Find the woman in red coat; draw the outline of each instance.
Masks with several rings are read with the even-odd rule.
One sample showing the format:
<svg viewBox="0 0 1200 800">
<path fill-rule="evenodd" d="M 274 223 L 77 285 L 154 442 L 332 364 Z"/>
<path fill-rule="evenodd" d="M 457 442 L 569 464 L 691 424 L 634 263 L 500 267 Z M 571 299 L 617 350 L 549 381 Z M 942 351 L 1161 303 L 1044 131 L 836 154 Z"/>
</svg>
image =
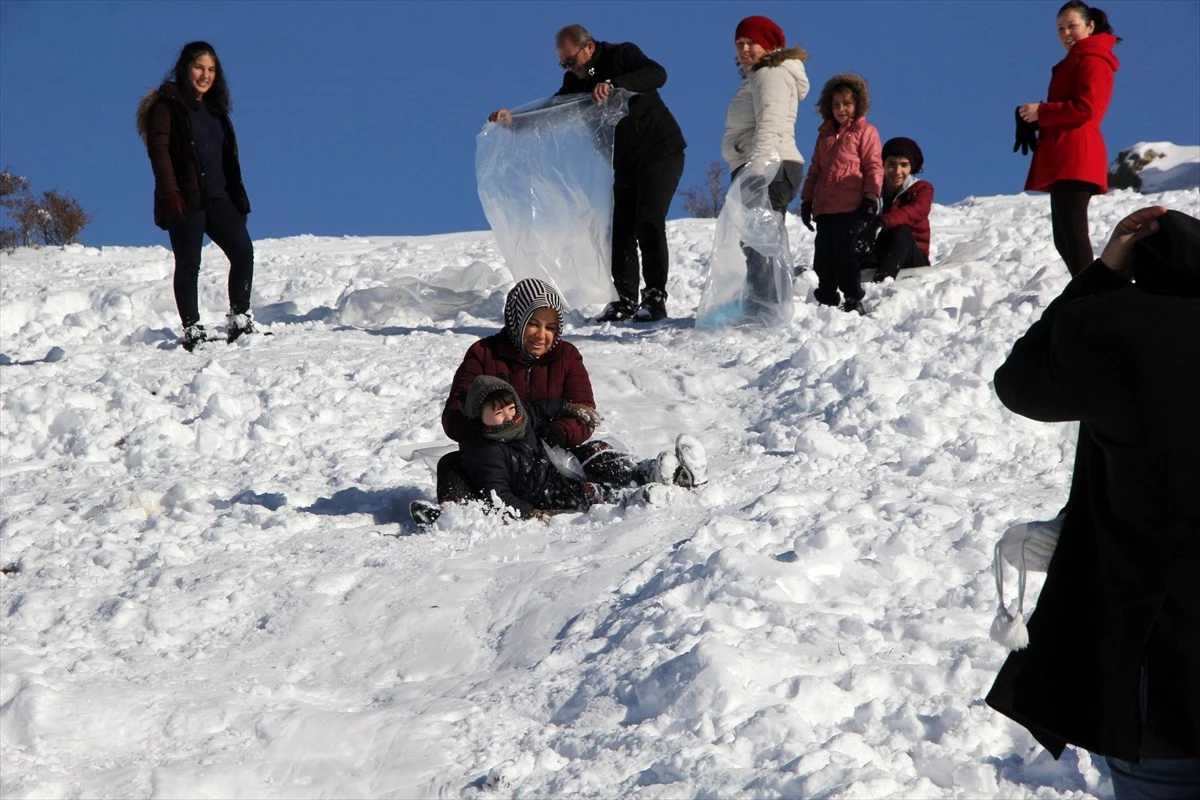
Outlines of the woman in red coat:
<svg viewBox="0 0 1200 800">
<path fill-rule="evenodd" d="M 1016 109 L 1021 121 L 1038 126 L 1037 142 L 1025 187 L 1027 191 L 1049 191 L 1051 199 L 1051 219 L 1055 246 L 1073 276 L 1093 262 L 1087 212 L 1091 195 L 1107 192 L 1107 153 L 1100 126 L 1111 98 L 1115 72 L 1120 64 L 1111 50 L 1118 41 L 1104 11 L 1077 0 L 1071 0 L 1060 8 L 1057 18 L 1059 40 L 1069 52 L 1053 69 L 1046 102 L 1025 104 Z"/>
</svg>

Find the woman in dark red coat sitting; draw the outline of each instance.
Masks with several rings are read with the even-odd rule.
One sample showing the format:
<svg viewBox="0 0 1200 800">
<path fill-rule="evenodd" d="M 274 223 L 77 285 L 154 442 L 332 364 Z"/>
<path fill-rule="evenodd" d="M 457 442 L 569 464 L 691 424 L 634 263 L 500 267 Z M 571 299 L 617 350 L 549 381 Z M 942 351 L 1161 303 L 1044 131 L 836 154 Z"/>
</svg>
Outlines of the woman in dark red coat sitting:
<svg viewBox="0 0 1200 800">
<path fill-rule="evenodd" d="M 546 282 L 536 279 L 525 279 L 517 283 L 506 298 L 503 330 L 471 345 L 455 373 L 442 415 L 443 430 L 450 439 L 462 443 L 478 435 L 478 423 L 469 421 L 463 412 L 463 403 L 474 380 L 479 375 L 495 376 L 509 383 L 523 402 L 560 399 L 595 411 L 596 406 L 590 378 L 578 349 L 561 339 L 565 306 L 558 292 Z M 540 434 L 544 441 L 574 453 L 590 480 L 611 481 L 633 469 L 637 460 L 602 441 L 588 441 L 601 418 L 594 413 L 590 423 L 576 415 L 556 418 Z M 675 483 L 695 488 L 707 481 L 706 458 L 701 444 L 686 433 L 676 440 L 676 461 L 671 463 Z M 461 452 L 444 455 L 437 467 L 437 495 L 439 503 L 467 500 L 475 494 L 460 466 Z"/>
<path fill-rule="evenodd" d="M 1037 127 L 1037 139 L 1025 190 L 1050 192 L 1053 240 L 1071 275 L 1078 274 L 1093 261 L 1087 214 L 1091 195 L 1106 192 L 1108 159 L 1100 126 L 1111 98 L 1115 72 L 1120 64 L 1112 51 L 1118 41 L 1104 11 L 1077 0 L 1072 0 L 1061 7 L 1057 19 L 1059 40 L 1069 52 L 1053 69 L 1046 102 L 1022 104 L 1016 111 L 1021 120 Z"/>
</svg>

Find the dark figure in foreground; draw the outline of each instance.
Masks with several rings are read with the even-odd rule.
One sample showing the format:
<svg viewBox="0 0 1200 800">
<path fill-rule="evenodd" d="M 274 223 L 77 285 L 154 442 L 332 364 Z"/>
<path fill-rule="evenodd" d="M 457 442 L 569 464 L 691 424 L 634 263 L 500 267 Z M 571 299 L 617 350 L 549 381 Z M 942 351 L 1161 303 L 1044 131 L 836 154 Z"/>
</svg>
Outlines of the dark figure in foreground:
<svg viewBox="0 0 1200 800">
<path fill-rule="evenodd" d="M 875 267 L 873 282 L 881 282 L 889 278 L 896 278 L 901 269 L 929 265 L 930 229 L 929 217 L 934 195 L 934 187 L 929 181 L 914 177 L 923 170 L 923 154 L 917 142 L 905 137 L 895 137 L 886 142 L 882 149 L 884 175 L 881 212 L 866 225 L 855 247 L 863 257 L 861 267 Z"/>
<path fill-rule="evenodd" d="M 1091 263 L 1093 254 L 1088 223 L 1088 206 L 1092 195 L 1106 193 L 1108 162 L 1105 143 L 1100 127 L 1111 98 L 1118 61 L 1112 51 L 1118 40 L 1104 11 L 1077 0 L 1071 0 L 1060 8 L 1057 17 L 1058 36 L 1068 55 L 1054 67 L 1045 102 L 1018 106 L 1017 147 L 1034 149 L 1025 190 L 1050 192 L 1052 229 L 1055 246 L 1073 277 Z"/>
<path fill-rule="evenodd" d="M 684 167 L 685 141 L 679 126 L 657 92 L 667 81 L 667 71 L 631 43 L 615 44 L 596 40 L 582 25 L 569 25 L 558 32 L 555 42 L 559 65 L 566 72 L 557 95 L 590 93 L 596 103 L 605 102 L 615 88 L 637 93 L 629 102 L 629 114 L 617 124 L 615 136 L 611 270 L 618 299 L 607 306 L 600 317 L 600 321 L 653 321 L 665 318 L 669 259 L 664 223 Z M 488 117 L 492 121 L 509 125 L 513 119 L 508 109 L 498 109 Z M 639 273 L 639 248 L 645 286 L 638 305 Z"/>
<path fill-rule="evenodd" d="M 1062 529 L 1035 612 L 1030 619 L 1028 648 L 1010 654 L 986 700 L 992 707 L 1026 727 L 1057 759 L 1068 743 L 1108 758 L 1117 798 L 1200 798 L 1200 491 L 1200 422 L 1196 411 L 1200 390 L 1200 220 L 1158 206 L 1135 212 L 1120 222 L 1101 256 L 1074 279 L 1016 345 L 994 378 L 997 394 L 1008 409 L 1044 422 L 1081 421 L 1081 441 Z"/>
<path fill-rule="evenodd" d="M 230 343 L 243 334 L 255 332 L 250 305 L 254 266 L 253 246 L 245 223 L 251 207 L 242 180 L 237 143 L 230 117 L 229 90 L 221 64 L 212 46 L 199 40 L 185 45 L 167 80 L 143 99 L 137 111 L 137 129 L 146 145 L 155 180 L 154 224 L 168 231 L 175 259 L 174 291 L 183 329 L 182 346 L 189 351 L 208 338 L 198 308 L 198 283 L 203 239 L 206 233 L 229 259 L 227 338 Z"/>
</svg>

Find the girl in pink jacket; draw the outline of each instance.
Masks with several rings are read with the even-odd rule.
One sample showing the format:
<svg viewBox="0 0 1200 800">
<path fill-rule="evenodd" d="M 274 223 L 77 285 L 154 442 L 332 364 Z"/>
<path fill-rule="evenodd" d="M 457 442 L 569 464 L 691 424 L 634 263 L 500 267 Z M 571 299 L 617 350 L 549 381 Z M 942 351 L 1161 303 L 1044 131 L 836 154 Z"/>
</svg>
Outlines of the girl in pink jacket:
<svg viewBox="0 0 1200 800">
<path fill-rule="evenodd" d="M 801 192 L 801 218 L 807 229 L 813 230 L 812 220 L 816 220 L 816 236 L 813 266 L 818 276 L 817 301 L 826 305 L 838 305 L 844 295 L 841 310 L 865 313 L 859 266 L 853 243 L 855 235 L 878 211 L 883 175 L 880 137 L 877 129 L 864 119 L 870 100 L 866 80 L 853 72 L 834 75 L 824 86 L 817 105 L 824 121 L 820 127 L 809 170 Z"/>
</svg>

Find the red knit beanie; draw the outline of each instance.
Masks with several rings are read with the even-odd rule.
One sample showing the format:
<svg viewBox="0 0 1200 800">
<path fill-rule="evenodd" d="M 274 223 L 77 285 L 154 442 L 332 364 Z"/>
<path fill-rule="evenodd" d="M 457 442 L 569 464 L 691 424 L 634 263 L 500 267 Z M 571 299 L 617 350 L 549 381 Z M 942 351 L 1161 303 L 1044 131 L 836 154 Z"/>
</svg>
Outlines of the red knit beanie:
<svg viewBox="0 0 1200 800">
<path fill-rule="evenodd" d="M 776 50 L 785 47 L 786 39 L 783 30 L 769 18 L 762 16 L 750 16 L 738 23 L 735 32 L 735 39 L 749 39 L 769 51 Z"/>
</svg>

